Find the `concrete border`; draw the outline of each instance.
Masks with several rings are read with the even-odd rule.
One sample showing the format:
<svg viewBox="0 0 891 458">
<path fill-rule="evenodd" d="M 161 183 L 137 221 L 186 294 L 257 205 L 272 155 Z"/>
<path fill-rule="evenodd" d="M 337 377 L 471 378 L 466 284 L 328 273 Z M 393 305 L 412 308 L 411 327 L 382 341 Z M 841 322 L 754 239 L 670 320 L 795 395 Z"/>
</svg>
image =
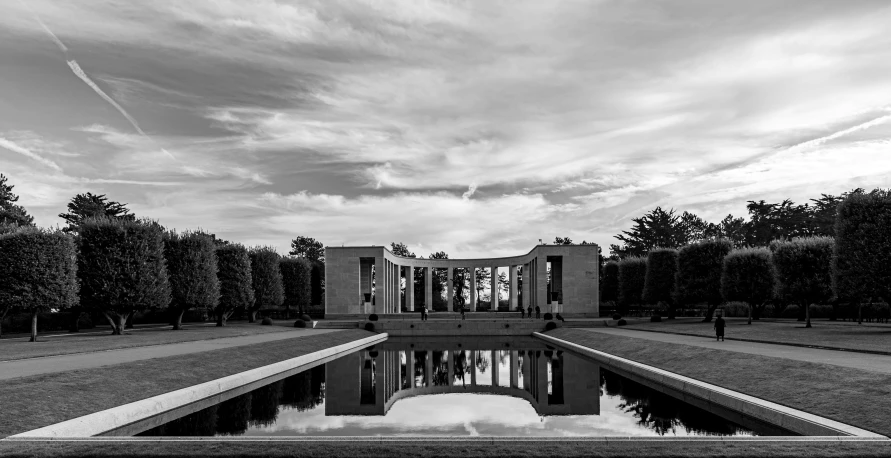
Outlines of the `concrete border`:
<svg viewBox="0 0 891 458">
<path fill-rule="evenodd" d="M 633 378 L 647 380 L 694 398 L 732 410 L 793 432 L 810 436 L 831 436 L 843 441 L 843 437 L 863 438 L 888 441 L 887 437 L 870 431 L 785 406 L 667 371 L 540 333 L 533 333 L 534 337 L 594 359 L 606 368 L 628 374 Z"/>
<path fill-rule="evenodd" d="M 268 365 L 145 399 L 11 436 L 6 439 L 35 439 L 86 438 L 123 428 L 136 422 L 143 421 L 172 410 L 203 401 L 215 403 L 228 392 L 238 389 L 243 386 L 312 364 L 323 359 L 385 341 L 388 337 L 387 333 L 382 333 Z"/>
<path fill-rule="evenodd" d="M 823 442 L 841 443 L 850 442 L 877 442 L 891 445 L 889 439 L 878 437 L 830 436 L 702 436 L 676 437 L 654 436 L 581 436 L 564 437 L 492 436 L 315 436 L 216 436 L 212 437 L 96 437 L 74 438 L 51 438 L 11 437 L 0 441 L 22 442 L 105 443 L 138 442 L 156 443 L 161 442 L 330 442 L 384 443 L 451 442 L 492 443 L 537 442 L 597 442 L 601 443 L 618 442 L 745 442 L 800 443 Z"/>
</svg>

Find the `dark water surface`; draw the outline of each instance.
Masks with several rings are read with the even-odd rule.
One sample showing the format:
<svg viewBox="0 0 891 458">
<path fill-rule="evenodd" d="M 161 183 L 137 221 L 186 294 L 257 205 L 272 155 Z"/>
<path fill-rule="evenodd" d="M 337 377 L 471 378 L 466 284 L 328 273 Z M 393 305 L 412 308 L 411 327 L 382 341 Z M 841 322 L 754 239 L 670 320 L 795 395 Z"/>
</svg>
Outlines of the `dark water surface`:
<svg viewBox="0 0 891 458">
<path fill-rule="evenodd" d="M 717 436 L 789 435 L 793 434 L 728 411 L 707 411 L 600 367 L 597 363 L 567 351 L 560 351 L 532 338 L 490 339 L 417 339 L 393 338 L 376 346 L 356 352 L 138 434 L 142 436 L 206 436 L 229 435 L 266 436 L 402 436 L 406 435 L 485 436 Z"/>
</svg>

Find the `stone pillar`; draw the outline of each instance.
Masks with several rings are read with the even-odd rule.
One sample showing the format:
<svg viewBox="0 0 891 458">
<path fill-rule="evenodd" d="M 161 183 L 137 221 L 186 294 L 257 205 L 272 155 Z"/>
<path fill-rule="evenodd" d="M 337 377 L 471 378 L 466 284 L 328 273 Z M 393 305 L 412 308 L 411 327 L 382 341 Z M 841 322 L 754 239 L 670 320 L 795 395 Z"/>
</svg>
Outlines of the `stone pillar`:
<svg viewBox="0 0 891 458">
<path fill-rule="evenodd" d="M 453 350 L 448 350 L 447 355 L 448 379 L 447 386 L 452 386 L 454 382 L 455 370 L 455 366 L 454 361 L 455 355 Z"/>
<path fill-rule="evenodd" d="M 425 267 L 425 305 L 430 312 L 434 311 L 433 310 L 432 305 L 433 305 L 432 294 L 432 277 L 433 271 L 432 267 Z"/>
<path fill-rule="evenodd" d="M 518 351 L 514 350 L 510 352 L 510 388 L 518 388 Z"/>
<path fill-rule="evenodd" d="M 447 267 L 447 310 L 451 312 L 454 310 L 454 283 L 453 279 L 454 273 L 454 269 L 451 267 Z"/>
<path fill-rule="evenodd" d="M 491 274 L 490 297 L 491 311 L 496 311 L 498 306 L 498 279 L 497 275 L 498 271 L 498 267 L 492 265 L 491 270 Z"/>
<path fill-rule="evenodd" d="M 561 255 L 557 260 L 551 263 L 551 292 L 556 293 L 562 298 L 562 294 L 563 289 L 562 284 L 563 275 L 562 262 L 563 258 Z M 553 304 L 553 308 L 552 312 L 556 313 L 560 311 L 559 303 L 552 298 L 548 298 L 549 302 Z"/>
<path fill-rule="evenodd" d="M 536 262 L 536 305 L 541 308 L 543 314 L 548 308 L 549 302 L 547 299 L 547 290 L 548 292 L 547 283 L 548 282 L 547 275 L 547 264 L 546 259 L 538 258 Z"/>
<path fill-rule="evenodd" d="M 524 308 L 528 308 L 530 301 L 530 290 L 529 286 L 530 284 L 529 273 L 531 264 L 527 263 L 523 265 L 522 272 L 522 305 Z"/>
<path fill-rule="evenodd" d="M 401 266 L 397 264 L 394 264 L 394 305 L 394 313 L 401 313 L 402 308 L 401 305 L 402 300 L 401 287 Z"/>
<path fill-rule="evenodd" d="M 469 308 L 472 312 L 477 310 L 477 288 L 475 274 L 475 268 L 471 266 L 468 270 L 470 277 L 470 304 Z"/>
<path fill-rule="evenodd" d="M 432 380 L 433 366 L 433 358 L 432 351 L 428 350 L 426 353 L 425 370 L 425 382 L 427 387 L 433 386 Z"/>
<path fill-rule="evenodd" d="M 471 386 L 477 386 L 476 373 L 476 351 L 472 350 L 470 351 L 471 379 Z"/>
<path fill-rule="evenodd" d="M 372 274 L 372 278 L 374 283 L 373 292 L 373 301 L 372 312 L 377 313 L 381 313 L 382 308 L 382 274 L 384 270 L 384 260 L 381 256 L 375 259 L 374 270 Z"/>
<path fill-rule="evenodd" d="M 408 379 L 408 388 L 415 388 L 415 375 L 414 377 L 415 370 L 414 351 L 409 349 L 406 353 L 406 360 L 407 366 L 406 371 Z"/>
<path fill-rule="evenodd" d="M 512 264 L 509 268 L 510 294 L 510 310 L 517 310 L 518 306 L 518 289 L 517 266 Z"/>
<path fill-rule="evenodd" d="M 531 359 L 531 354 L 534 350 L 527 350 L 526 355 L 524 355 L 522 364 L 523 378 L 523 389 L 531 393 L 531 388 L 530 390 L 531 382 L 531 367 L 530 363 Z M 596 373 L 599 374 L 599 372 Z"/>
<path fill-rule="evenodd" d="M 408 311 L 414 311 L 414 291 L 415 287 L 414 282 L 414 268 L 411 266 L 405 266 L 406 272 L 406 307 Z"/>
<path fill-rule="evenodd" d="M 493 349 L 491 352 L 491 358 L 492 380 L 492 386 L 499 386 L 499 378 L 500 378 L 498 351 Z"/>
</svg>

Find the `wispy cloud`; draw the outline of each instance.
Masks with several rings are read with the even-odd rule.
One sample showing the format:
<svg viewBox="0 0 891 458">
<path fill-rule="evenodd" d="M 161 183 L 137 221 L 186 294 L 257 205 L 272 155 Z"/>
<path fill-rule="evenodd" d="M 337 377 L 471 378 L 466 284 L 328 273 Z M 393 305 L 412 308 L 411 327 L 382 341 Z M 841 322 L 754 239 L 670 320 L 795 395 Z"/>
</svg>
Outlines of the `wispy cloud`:
<svg viewBox="0 0 891 458">
<path fill-rule="evenodd" d="M 0 146 L 10 151 L 20 154 L 47 166 L 57 171 L 62 171 L 61 167 L 58 164 L 51 160 L 43 157 L 27 148 L 24 147 L 8 139 L 0 137 Z"/>
</svg>

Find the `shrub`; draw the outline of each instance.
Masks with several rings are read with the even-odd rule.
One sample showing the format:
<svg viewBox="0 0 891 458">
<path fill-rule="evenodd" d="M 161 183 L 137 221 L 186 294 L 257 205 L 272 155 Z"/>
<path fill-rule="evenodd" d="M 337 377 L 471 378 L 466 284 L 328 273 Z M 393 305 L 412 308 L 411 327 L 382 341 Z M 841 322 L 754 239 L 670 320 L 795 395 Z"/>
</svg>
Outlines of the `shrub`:
<svg viewBox="0 0 891 458">
<path fill-rule="evenodd" d="M 623 319 L 619 319 L 617 323 L 618 326 L 623 326 L 627 325 L 627 321 Z"/>
<path fill-rule="evenodd" d="M 612 317 L 613 320 L 618 320 L 622 318 L 622 315 L 617 313 L 615 314 L 613 314 Z"/>
<path fill-rule="evenodd" d="M 778 243 L 773 254 L 773 262 L 776 274 L 777 296 L 789 296 L 801 307 L 805 309 L 806 327 L 811 327 L 809 304 L 827 302 L 832 298 L 831 280 L 832 274 L 831 269 L 834 246 L 834 240 L 829 237 L 811 237 Z"/>
<path fill-rule="evenodd" d="M 255 322 L 256 312 L 261 309 L 279 307 L 284 299 L 282 281 L 282 276 L 280 270 L 280 255 L 271 247 L 255 247 L 249 251 L 251 267 L 252 286 L 255 300 L 252 306 L 247 307 L 249 323 Z"/>
<path fill-rule="evenodd" d="M 632 304 L 640 304 L 643 290 L 647 266 L 646 265 L 646 259 L 641 257 L 629 257 L 622 260 L 618 263 L 618 279 L 619 305 L 626 311 Z"/>
<path fill-rule="evenodd" d="M 703 322 L 710 322 L 718 305 L 722 302 L 721 289 L 721 274 L 724 257 L 730 253 L 732 246 L 729 241 L 721 239 L 719 240 L 707 240 L 684 246 L 678 252 L 678 267 L 675 285 L 675 302 L 679 304 L 692 304 L 705 302 L 709 305 Z"/>
<path fill-rule="evenodd" d="M 851 193 L 838 205 L 835 226 L 835 234 L 836 240 L 832 265 L 832 286 L 835 293 L 840 299 L 857 303 L 859 319 L 862 323 L 862 309 L 859 304 L 872 298 L 881 298 L 887 303 L 891 303 L 891 190 L 875 190 L 869 193 Z"/>
<path fill-rule="evenodd" d="M 294 326 L 296 328 L 306 328 L 307 326 L 307 322 L 302 319 L 299 319 L 295 321 Z"/>
<path fill-rule="evenodd" d="M 545 330 L 547 331 L 552 330 L 557 328 L 557 326 L 556 322 L 550 321 L 545 325 Z"/>
<path fill-rule="evenodd" d="M 662 321 L 661 316 L 657 315 L 654 315 L 650 317 L 650 322 L 660 322 Z"/>
<path fill-rule="evenodd" d="M 603 280 L 601 286 L 601 302 L 618 301 L 618 263 L 614 261 L 609 261 L 604 265 L 603 276 Z"/>
<path fill-rule="evenodd" d="M 173 314 L 173 330 L 180 330 L 183 315 L 187 310 L 194 309 L 212 310 L 217 305 L 220 295 L 220 286 L 217 274 L 218 267 L 213 238 L 207 234 L 199 232 L 188 232 L 181 234 L 169 231 L 164 238 L 164 250 L 172 298 L 170 308 Z"/>
<path fill-rule="evenodd" d="M 365 330 L 370 332 L 374 332 L 375 328 L 375 324 L 369 322 L 365 324 L 364 328 Z"/>
<path fill-rule="evenodd" d="M 548 312 L 543 315 L 543 317 L 545 321 L 549 321 L 553 320 L 553 316 L 552 314 Z"/>
<path fill-rule="evenodd" d="M 658 248 L 650 251 L 647 256 L 645 279 L 642 297 L 643 302 L 653 304 L 664 302 L 668 307 L 668 318 L 674 318 L 674 303 L 673 299 L 675 280 L 677 269 L 677 262 L 678 252 L 674 249 Z"/>
<path fill-rule="evenodd" d="M 217 326 L 224 326 L 228 318 L 237 310 L 244 310 L 252 306 L 255 300 L 252 285 L 251 265 L 247 249 L 240 244 L 230 243 L 230 244 L 218 246 L 216 250 L 218 269 L 218 277 L 220 284 L 220 297 L 216 310 Z"/>
<path fill-rule="evenodd" d="M 311 262 L 304 258 L 282 258 L 280 262 L 280 268 L 283 286 L 284 298 L 284 304 L 287 310 L 293 309 L 297 310 L 298 314 L 303 314 L 311 307 L 311 297 L 312 289 L 311 285 L 312 271 L 313 266 Z"/>
<path fill-rule="evenodd" d="M 767 301 L 773 297 L 775 288 L 775 277 L 772 264 L 771 250 L 763 248 L 743 248 L 732 251 L 724 258 L 721 279 L 721 293 L 725 301 L 736 301 L 745 302 L 748 306 L 749 324 L 753 314 L 758 319 Z"/>
<path fill-rule="evenodd" d="M 0 284 L 0 322 L 12 307 L 31 315 L 31 341 L 36 342 L 38 315 L 54 309 L 67 309 L 77 304 L 76 251 L 72 237 L 60 231 L 45 231 L 29 227 L 25 227 L 0 235 L 0 276 L 3 280 Z"/>
<path fill-rule="evenodd" d="M 170 302 L 170 290 L 164 254 L 163 227 L 149 220 L 132 220 L 101 217 L 83 221 L 79 228 L 79 238 L 80 252 L 77 271 L 80 282 L 80 301 L 86 307 L 102 313 L 112 326 L 113 334 L 119 335 L 123 332 L 127 317 L 138 311 L 153 308 L 166 308 Z"/>
<path fill-rule="evenodd" d="M 377 314 L 372 313 L 372 314 L 369 315 L 368 320 L 371 321 L 378 321 L 379 318 Z"/>
<path fill-rule="evenodd" d="M 264 317 L 261 322 L 261 325 L 271 325 L 273 324 L 273 320 L 272 319 L 268 317 Z"/>
<path fill-rule="evenodd" d="M 312 318 L 308 315 L 306 314 L 302 314 L 299 318 L 306 322 L 311 322 L 312 320 Z"/>
</svg>

